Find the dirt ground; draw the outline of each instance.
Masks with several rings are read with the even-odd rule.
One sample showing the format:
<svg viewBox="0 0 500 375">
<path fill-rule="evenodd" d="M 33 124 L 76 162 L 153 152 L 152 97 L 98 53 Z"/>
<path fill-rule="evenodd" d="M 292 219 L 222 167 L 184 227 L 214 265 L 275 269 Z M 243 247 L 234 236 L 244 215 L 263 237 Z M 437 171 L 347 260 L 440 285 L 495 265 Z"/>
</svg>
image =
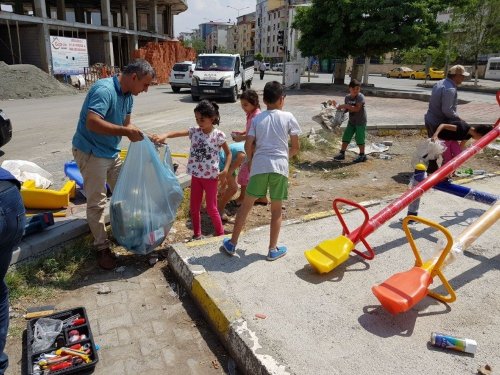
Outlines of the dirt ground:
<svg viewBox="0 0 500 375">
<path fill-rule="evenodd" d="M 306 145 L 298 158 L 291 163 L 289 185 L 289 199 L 284 204 L 283 219 L 294 219 L 313 213 L 331 210 L 333 198 L 341 197 L 359 202 L 384 198 L 389 196 L 402 194 L 407 188 L 413 169 L 412 162 L 417 144 L 426 138 L 416 129 L 390 133 L 386 135 L 368 134 L 366 144 L 377 144 L 387 141 L 392 141 L 392 146 L 383 154 L 388 155 L 391 159 L 381 159 L 379 153 L 369 154 L 367 162 L 357 164 L 351 162 L 357 155 L 353 152 L 346 152 L 346 160 L 342 162 L 333 161 L 332 157 L 337 153 L 340 146 L 341 132 L 331 133 L 320 131 L 317 135 L 328 141 L 316 146 Z M 462 165 L 459 170 L 464 169 L 483 170 L 488 173 L 500 170 L 500 151 L 487 149 Z M 246 229 L 270 224 L 270 207 L 256 205 L 248 217 L 246 225 Z M 192 235 L 189 219 L 176 221 L 168 240 L 174 243 L 188 240 Z M 213 236 L 213 228 L 209 218 L 206 214 L 202 216 L 202 231 L 205 236 Z M 236 215 L 237 207 L 228 205 L 226 212 L 230 217 Z M 232 230 L 232 224 L 224 224 L 227 230 Z"/>
</svg>

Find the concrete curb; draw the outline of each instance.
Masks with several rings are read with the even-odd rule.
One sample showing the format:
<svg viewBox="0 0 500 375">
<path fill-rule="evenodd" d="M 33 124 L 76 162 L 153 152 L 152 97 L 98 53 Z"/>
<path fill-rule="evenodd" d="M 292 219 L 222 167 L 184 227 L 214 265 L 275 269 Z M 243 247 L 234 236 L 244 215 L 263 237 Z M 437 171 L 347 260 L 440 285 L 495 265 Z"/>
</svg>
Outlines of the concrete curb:
<svg viewBox="0 0 500 375">
<path fill-rule="evenodd" d="M 218 336 L 237 364 L 240 370 L 247 374 L 257 375 L 284 374 L 289 374 L 284 365 L 279 364 L 271 350 L 262 346 L 250 322 L 242 318 L 242 314 L 238 307 L 229 299 L 215 281 L 206 271 L 203 267 L 189 264 L 187 259 L 182 258 L 184 244 L 174 244 L 167 257 L 169 266 L 198 306 L 215 332 Z M 207 242 L 198 241 L 198 247 Z M 221 241 L 219 236 L 216 241 Z"/>
<path fill-rule="evenodd" d="M 189 260 L 182 257 L 188 247 L 202 246 L 208 243 L 221 242 L 221 236 L 192 242 L 186 244 L 180 243 L 172 245 L 167 257 L 169 266 L 198 306 L 212 327 L 243 373 L 252 375 L 289 374 L 285 365 L 281 364 L 265 343 L 260 342 L 250 322 L 244 319 L 240 310 L 202 266 L 189 264 Z M 295 225 L 336 215 L 333 210 L 329 210 L 306 215 L 301 218 L 283 221 L 283 226 Z M 389 203 L 401 195 L 396 195 L 377 200 L 359 202 L 363 207 L 370 207 Z M 500 175 L 500 171 L 463 179 L 454 182 L 460 184 L 465 184 L 475 180 L 498 176 Z M 345 207 L 340 211 L 344 213 L 356 210 L 356 207 Z M 262 227 L 251 229 L 258 232 Z"/>
<path fill-rule="evenodd" d="M 49 251 L 54 248 L 77 238 L 90 232 L 87 222 L 85 212 L 81 212 L 65 219 L 57 220 L 54 226 L 49 227 L 43 231 L 34 235 L 24 237 L 13 253 L 10 265 L 16 264 L 20 262 L 25 261 L 38 256 Z M 189 175 L 180 175 L 178 178 L 180 184 L 183 189 L 189 186 L 191 180 Z M 110 223 L 109 212 L 109 200 L 105 209 L 106 214 L 105 219 L 106 224 Z"/>
</svg>

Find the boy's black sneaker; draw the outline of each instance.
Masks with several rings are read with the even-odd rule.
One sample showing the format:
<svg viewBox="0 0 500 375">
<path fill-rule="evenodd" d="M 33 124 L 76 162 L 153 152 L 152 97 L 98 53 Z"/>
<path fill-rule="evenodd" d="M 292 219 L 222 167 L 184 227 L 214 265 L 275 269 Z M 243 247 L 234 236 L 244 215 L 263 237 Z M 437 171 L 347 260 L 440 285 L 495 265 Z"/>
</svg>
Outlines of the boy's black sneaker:
<svg viewBox="0 0 500 375">
<path fill-rule="evenodd" d="M 365 162 L 367 161 L 367 159 L 366 155 L 360 155 L 352 161 L 354 162 L 352 163 L 356 163 Z"/>
<path fill-rule="evenodd" d="M 335 161 L 340 161 L 345 160 L 345 153 L 340 153 L 333 157 L 334 162 Z"/>
</svg>

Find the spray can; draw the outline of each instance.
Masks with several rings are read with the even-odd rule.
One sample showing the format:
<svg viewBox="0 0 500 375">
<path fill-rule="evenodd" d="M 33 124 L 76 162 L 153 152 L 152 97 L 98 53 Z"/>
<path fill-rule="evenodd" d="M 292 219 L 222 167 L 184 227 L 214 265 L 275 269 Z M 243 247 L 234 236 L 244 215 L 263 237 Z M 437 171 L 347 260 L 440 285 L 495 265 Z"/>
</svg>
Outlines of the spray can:
<svg viewBox="0 0 500 375">
<path fill-rule="evenodd" d="M 436 347 L 455 350 L 473 354 L 475 353 L 477 347 L 477 343 L 475 340 L 464 338 L 458 338 L 440 333 L 432 332 L 431 335 L 431 344 Z"/>
</svg>

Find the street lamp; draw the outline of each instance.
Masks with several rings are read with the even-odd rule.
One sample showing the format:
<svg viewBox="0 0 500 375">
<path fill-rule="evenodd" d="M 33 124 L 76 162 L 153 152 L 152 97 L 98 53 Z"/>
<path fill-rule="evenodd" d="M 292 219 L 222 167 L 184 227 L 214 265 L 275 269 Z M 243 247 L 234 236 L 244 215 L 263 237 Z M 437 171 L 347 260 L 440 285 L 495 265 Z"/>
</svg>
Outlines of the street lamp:
<svg viewBox="0 0 500 375">
<path fill-rule="evenodd" d="M 229 8 L 231 8 L 237 11 L 238 13 L 238 18 L 240 14 L 240 11 L 246 9 L 250 8 L 249 6 L 241 8 L 236 8 L 232 6 L 228 5 L 226 6 Z"/>
</svg>

